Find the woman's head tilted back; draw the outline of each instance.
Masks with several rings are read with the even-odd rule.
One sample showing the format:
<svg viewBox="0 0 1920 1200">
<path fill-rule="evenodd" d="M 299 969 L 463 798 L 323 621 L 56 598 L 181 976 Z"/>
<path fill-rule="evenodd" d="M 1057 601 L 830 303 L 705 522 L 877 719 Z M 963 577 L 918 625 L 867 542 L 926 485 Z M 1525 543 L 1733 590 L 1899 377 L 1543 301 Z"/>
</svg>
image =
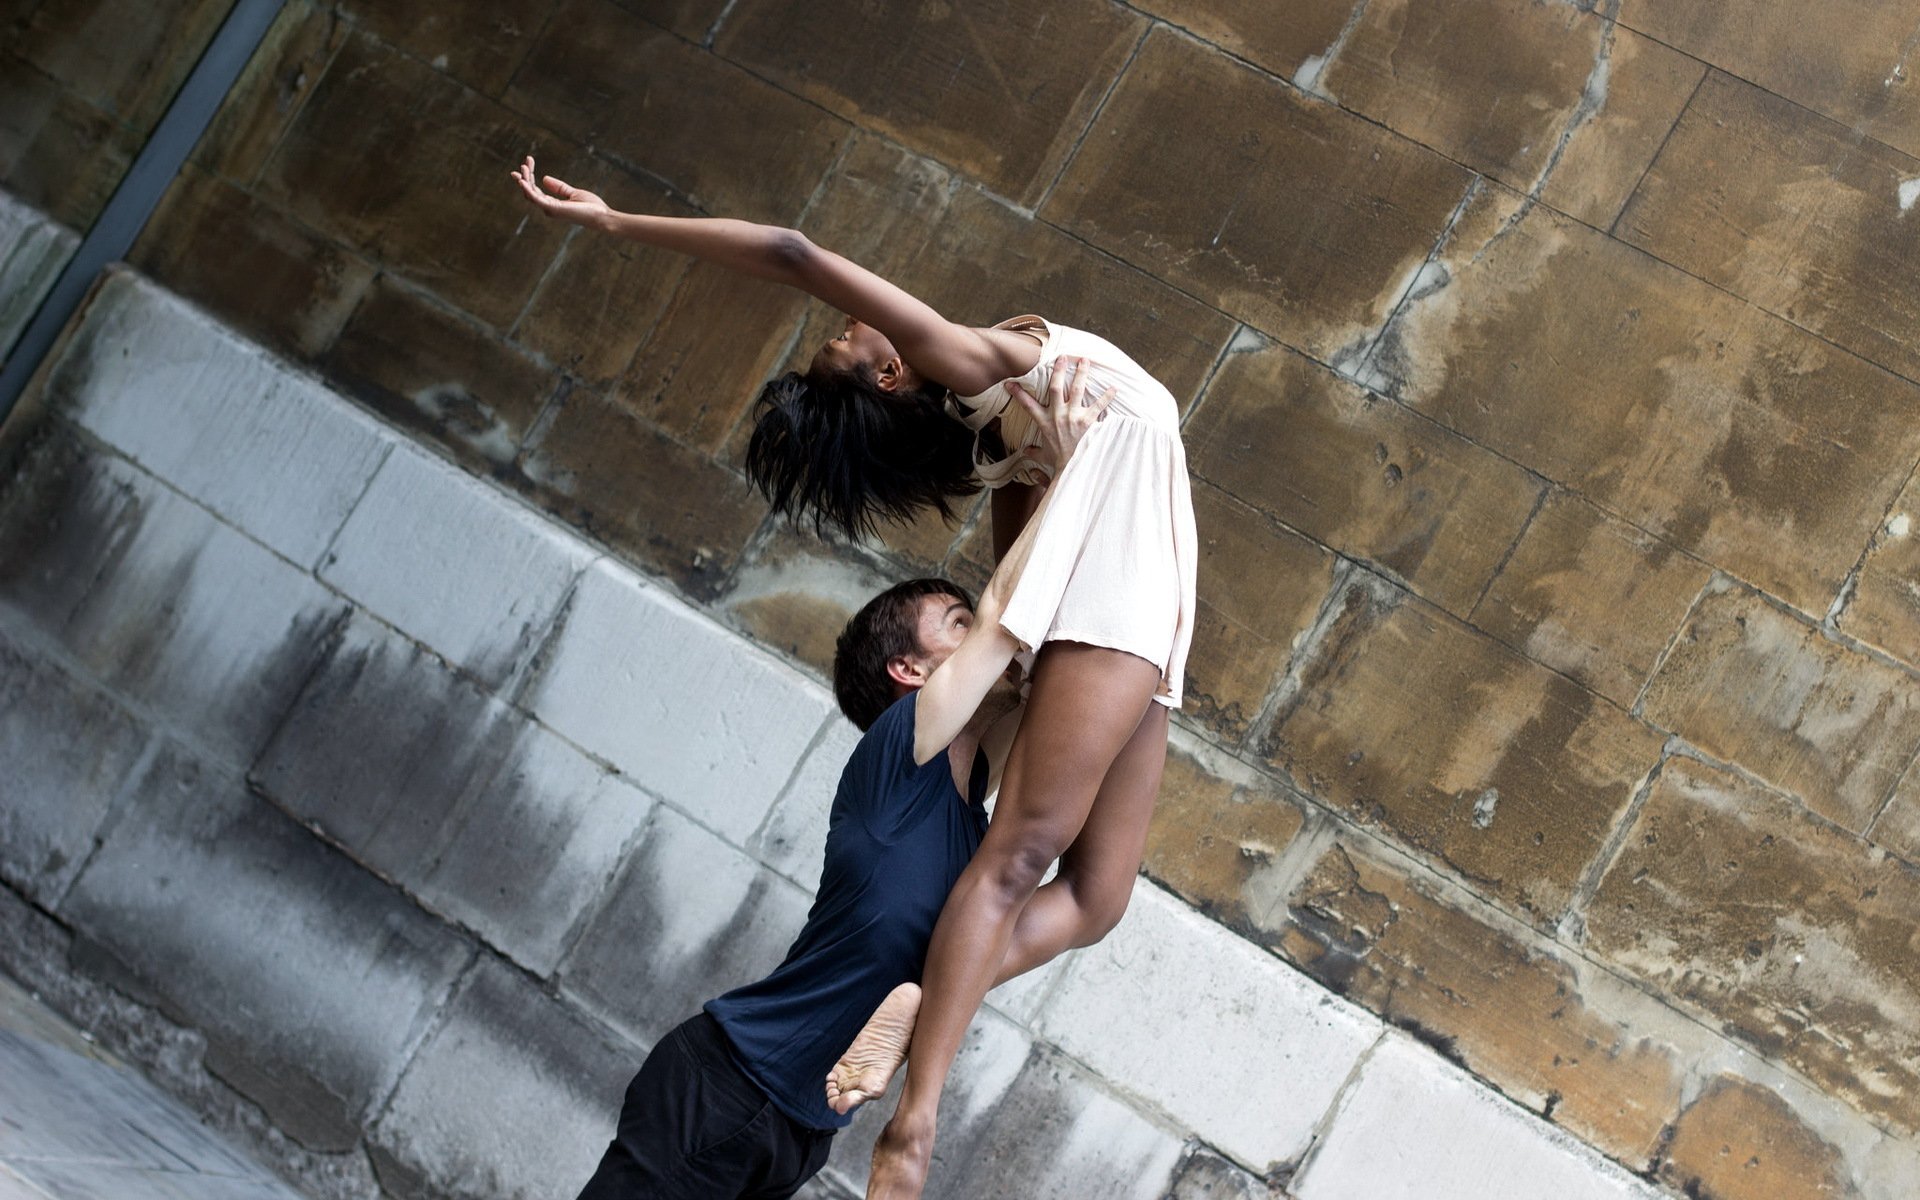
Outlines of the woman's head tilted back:
<svg viewBox="0 0 1920 1200">
<path fill-rule="evenodd" d="M 951 518 L 953 500 L 977 492 L 971 461 L 971 434 L 944 413 L 945 390 L 903 368 L 888 342 L 851 320 L 847 331 L 824 347 L 806 373 L 790 372 L 771 380 L 762 390 L 746 460 L 747 473 L 780 514 L 810 517 L 817 531 L 832 527 L 854 538 L 874 532 L 881 522 L 905 522 L 924 506 Z"/>
</svg>

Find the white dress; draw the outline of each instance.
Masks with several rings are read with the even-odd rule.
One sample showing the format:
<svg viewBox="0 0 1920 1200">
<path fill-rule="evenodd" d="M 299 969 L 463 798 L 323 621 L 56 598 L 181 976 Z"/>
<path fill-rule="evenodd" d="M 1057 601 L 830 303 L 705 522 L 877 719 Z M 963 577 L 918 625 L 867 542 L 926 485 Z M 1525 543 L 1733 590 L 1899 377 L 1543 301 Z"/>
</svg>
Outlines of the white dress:
<svg viewBox="0 0 1920 1200">
<path fill-rule="evenodd" d="M 1053 640 L 1075 641 L 1125 651 L 1159 665 L 1163 679 L 1154 700 L 1178 709 L 1195 614 L 1197 540 L 1177 403 L 1168 390 L 1119 349 L 1096 335 L 1024 315 L 996 326 L 1034 337 L 1041 345 L 1038 364 L 1014 381 L 1042 401 L 1056 361 L 1064 356 L 1089 359 L 1089 391 L 1114 393 L 1102 420 L 1086 432 L 1064 470 L 1051 484 L 1038 510 L 997 568 L 987 588 L 1004 602 L 1003 626 L 1029 651 Z M 1001 383 L 974 397 L 949 397 L 949 413 L 978 433 L 998 417 L 1005 457 L 989 458 L 976 435 L 975 475 L 988 487 L 1045 481 L 1046 475 L 1027 453 L 1039 444 L 1038 429 Z"/>
</svg>

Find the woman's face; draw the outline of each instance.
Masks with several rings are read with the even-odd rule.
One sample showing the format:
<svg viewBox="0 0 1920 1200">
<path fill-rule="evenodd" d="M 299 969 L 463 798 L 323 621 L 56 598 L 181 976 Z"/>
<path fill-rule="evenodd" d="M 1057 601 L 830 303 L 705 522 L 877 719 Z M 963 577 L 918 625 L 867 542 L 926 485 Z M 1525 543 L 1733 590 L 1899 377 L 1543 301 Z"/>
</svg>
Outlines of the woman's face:
<svg viewBox="0 0 1920 1200">
<path fill-rule="evenodd" d="M 882 386 L 886 387 L 885 364 L 898 359 L 898 353 L 889 340 L 876 329 L 849 317 L 841 334 L 824 343 L 813 359 L 813 370 L 841 373 L 863 365 L 881 379 Z"/>
</svg>

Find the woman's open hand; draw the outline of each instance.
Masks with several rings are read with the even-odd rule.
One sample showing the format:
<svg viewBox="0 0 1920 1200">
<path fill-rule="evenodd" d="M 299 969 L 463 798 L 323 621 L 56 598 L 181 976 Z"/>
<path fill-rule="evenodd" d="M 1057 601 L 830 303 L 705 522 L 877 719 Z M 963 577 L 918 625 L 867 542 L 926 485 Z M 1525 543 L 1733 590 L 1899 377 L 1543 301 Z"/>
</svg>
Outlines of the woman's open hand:
<svg viewBox="0 0 1920 1200">
<path fill-rule="evenodd" d="M 530 202 L 545 215 L 585 226 L 592 226 L 610 214 L 611 209 L 600 197 L 583 189 L 576 188 L 552 176 L 540 177 L 536 183 L 534 158 L 529 156 L 510 174 Z"/>
<path fill-rule="evenodd" d="M 1040 444 L 1028 451 L 1029 457 L 1056 479 L 1087 430 L 1103 418 L 1112 394 L 1112 388 L 1103 388 L 1098 396 L 1089 394 L 1090 363 L 1088 359 L 1063 357 L 1055 360 L 1043 402 L 1037 400 L 1019 383 L 1007 382 L 1007 389 L 1022 405 L 1032 418 L 1040 437 Z"/>
</svg>

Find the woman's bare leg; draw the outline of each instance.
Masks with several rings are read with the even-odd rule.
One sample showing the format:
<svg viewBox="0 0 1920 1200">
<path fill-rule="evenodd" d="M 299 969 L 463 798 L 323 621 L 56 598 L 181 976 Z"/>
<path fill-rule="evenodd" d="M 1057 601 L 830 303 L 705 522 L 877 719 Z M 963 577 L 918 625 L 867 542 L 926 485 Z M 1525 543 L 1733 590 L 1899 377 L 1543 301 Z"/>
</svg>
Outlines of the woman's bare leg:
<svg viewBox="0 0 1920 1200">
<path fill-rule="evenodd" d="M 1091 945 L 1103 938 L 1124 914 L 1140 864 L 1165 762 L 1169 709 L 1153 703 L 1103 780 L 1083 828 L 1062 858 L 1058 876 L 1038 889 L 1019 914 L 1006 955 L 992 985 L 996 987 L 1047 962 L 1069 949 Z M 884 1095 L 908 1051 L 923 993 L 918 985 L 905 982 L 888 995 L 827 1076 L 825 1090 L 829 1106 L 842 1113 Z"/>
<path fill-rule="evenodd" d="M 923 997 L 909 1056 L 910 1072 L 900 1105 L 876 1146 L 868 1196 L 897 1200 L 920 1195 L 931 1154 L 940 1090 L 968 1026 L 1007 958 L 1016 924 L 1049 866 L 1066 852 L 1081 833 L 1102 783 L 1140 726 L 1160 677 L 1156 666 L 1134 655 L 1076 643 L 1052 642 L 1041 648 L 1025 719 L 1011 751 L 994 817 L 979 849 L 952 891 L 934 931 L 923 979 Z"/>
<path fill-rule="evenodd" d="M 1095 802 L 1079 835 L 1061 857 L 1059 875 L 1036 892 L 1021 913 L 995 986 L 1035 969 L 1068 950 L 1093 945 L 1110 932 L 1124 914 L 1139 871 L 1165 764 L 1170 708 L 1152 703 L 1099 787 Z"/>
</svg>

